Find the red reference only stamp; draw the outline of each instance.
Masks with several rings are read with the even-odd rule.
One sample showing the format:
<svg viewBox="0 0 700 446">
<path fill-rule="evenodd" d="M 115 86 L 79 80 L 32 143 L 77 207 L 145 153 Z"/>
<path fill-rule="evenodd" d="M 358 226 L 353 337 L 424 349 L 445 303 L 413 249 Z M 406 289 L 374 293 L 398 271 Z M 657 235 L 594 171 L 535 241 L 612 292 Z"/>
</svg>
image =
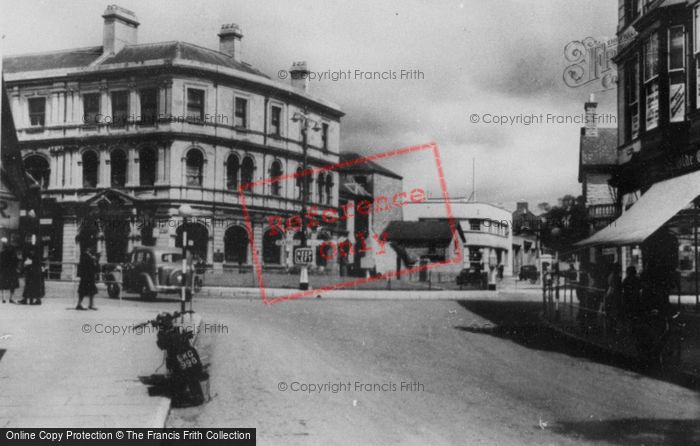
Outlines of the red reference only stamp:
<svg viewBox="0 0 700 446">
<path fill-rule="evenodd" d="M 437 143 L 429 143 L 390 151 L 365 157 L 359 157 L 334 164 L 298 170 L 293 174 L 272 177 L 240 185 L 239 190 L 240 200 L 248 232 L 254 269 L 263 302 L 269 304 L 315 295 L 328 291 L 352 287 L 372 282 L 390 279 L 462 261 L 462 252 L 456 224 L 452 214 Z M 385 194 L 373 187 L 371 194 L 364 185 L 349 181 L 338 187 L 345 186 L 349 194 L 336 206 L 320 203 L 333 201 L 323 195 L 323 181 L 332 172 L 356 171 L 367 163 L 423 153 L 422 161 L 432 158 L 445 207 L 444 214 L 450 229 L 454 246 L 454 257 L 436 262 L 399 266 L 393 259 L 398 255 L 396 246 L 392 244 L 385 225 L 397 215 L 401 221 L 401 207 L 426 202 L 428 198 L 426 191 L 420 187 L 405 189 L 388 187 Z M 280 272 L 280 266 L 297 269 L 308 266 L 328 268 L 339 275 L 309 275 L 310 289 L 295 291 L 271 293 L 271 287 L 267 287 L 263 271 L 271 256 L 276 270 Z M 262 191 L 269 189 L 278 192 L 289 188 L 298 190 L 297 200 L 280 199 L 279 212 L 265 215 L 263 219 L 263 253 L 259 252 L 255 237 L 254 224 L 251 218 L 251 209 L 259 208 L 256 202 L 263 196 Z M 350 271 L 351 262 L 357 265 L 361 262 L 364 271 L 377 271 L 376 264 L 384 265 L 381 271 L 362 277 L 345 277 Z M 314 178 L 319 193 L 314 196 L 311 191 Z M 300 204 L 305 188 L 306 192 L 305 206 Z M 334 284 L 327 281 L 336 276 Z M 326 189 L 326 194 L 331 194 L 332 189 Z M 260 216 L 255 219 L 260 224 Z"/>
</svg>

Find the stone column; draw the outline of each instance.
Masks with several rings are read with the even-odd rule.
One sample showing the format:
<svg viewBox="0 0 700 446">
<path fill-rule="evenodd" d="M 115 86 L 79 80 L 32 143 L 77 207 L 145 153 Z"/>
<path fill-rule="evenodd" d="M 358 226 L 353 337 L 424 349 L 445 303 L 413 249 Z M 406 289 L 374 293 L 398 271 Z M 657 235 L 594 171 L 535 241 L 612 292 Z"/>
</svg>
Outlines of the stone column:
<svg viewBox="0 0 700 446">
<path fill-rule="evenodd" d="M 77 267 L 77 263 L 79 259 L 79 253 L 78 244 L 76 241 L 76 237 L 78 233 L 77 222 L 75 216 L 65 218 L 63 226 L 62 243 L 62 268 L 61 279 L 66 280 L 74 280 L 76 277 Z"/>
<path fill-rule="evenodd" d="M 134 147 L 128 147 L 127 152 L 127 161 L 128 165 L 127 174 L 127 187 L 133 187 L 138 186 L 139 182 L 139 166 L 137 149 Z"/>
<path fill-rule="evenodd" d="M 157 162 L 156 180 L 155 183 L 157 185 L 167 184 L 166 175 L 166 150 L 165 143 L 159 144 L 156 150 Z"/>
<path fill-rule="evenodd" d="M 98 172 L 98 187 L 107 188 L 111 186 L 110 173 L 110 165 L 109 152 L 107 147 L 101 146 L 98 152 L 99 165 Z"/>
</svg>

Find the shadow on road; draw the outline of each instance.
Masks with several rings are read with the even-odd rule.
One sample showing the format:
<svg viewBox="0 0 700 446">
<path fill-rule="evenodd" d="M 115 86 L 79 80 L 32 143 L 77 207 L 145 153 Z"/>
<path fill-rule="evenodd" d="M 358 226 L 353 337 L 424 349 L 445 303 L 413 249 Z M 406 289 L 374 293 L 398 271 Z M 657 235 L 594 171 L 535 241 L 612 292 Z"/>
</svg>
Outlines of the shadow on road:
<svg viewBox="0 0 700 446">
<path fill-rule="evenodd" d="M 683 445 L 700 444 L 700 420 L 647 419 L 634 419 L 595 420 L 570 422 L 555 422 L 549 429 L 556 433 L 584 440 L 597 442 L 602 441 L 625 445 Z"/>
<path fill-rule="evenodd" d="M 627 370 L 693 389 L 697 388 L 698 383 L 691 380 L 684 374 L 670 371 L 662 373 L 645 369 L 635 359 L 616 354 L 596 346 L 573 339 L 545 326 L 540 323 L 539 316 L 542 306 L 540 302 L 486 301 L 460 301 L 459 304 L 469 311 L 486 319 L 491 323 L 468 326 L 458 326 L 454 328 L 467 332 L 485 334 L 509 340 L 531 349 L 560 353 Z"/>
</svg>

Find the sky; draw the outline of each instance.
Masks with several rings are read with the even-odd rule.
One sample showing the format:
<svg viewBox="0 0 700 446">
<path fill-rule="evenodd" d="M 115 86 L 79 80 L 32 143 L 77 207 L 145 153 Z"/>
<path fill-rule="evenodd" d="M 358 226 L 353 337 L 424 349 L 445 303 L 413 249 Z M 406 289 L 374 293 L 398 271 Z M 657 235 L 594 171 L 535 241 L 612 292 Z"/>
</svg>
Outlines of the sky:
<svg viewBox="0 0 700 446">
<path fill-rule="evenodd" d="M 595 82 L 575 88 L 567 86 L 562 77 L 568 63 L 563 52 L 568 43 L 590 37 L 600 40 L 614 37 L 617 20 L 617 2 L 606 0 L 481 0 L 383 1 L 297 0 L 145 1 L 141 0 L 75 1 L 0 1 L 0 50 L 4 55 L 101 45 L 103 12 L 107 4 L 114 2 L 135 12 L 140 23 L 138 43 L 179 40 L 217 49 L 220 24 L 237 22 L 243 30 L 242 59 L 274 78 L 294 61 L 306 60 L 312 72 L 352 72 L 350 79 L 312 79 L 310 91 L 339 105 L 346 114 L 341 121 L 341 150 L 370 154 L 431 142 L 438 143 L 450 198 L 469 196 L 475 183 L 477 199 L 513 209 L 517 201 L 529 201 L 531 209 L 543 201 L 554 203 L 561 195 L 582 193 L 577 179 L 580 123 L 555 121 L 582 115 L 585 100 L 594 92 L 604 127 L 615 127 L 616 91 Z M 439 193 L 434 166 L 428 175 L 425 161 L 407 158 L 387 160 L 384 164 L 404 177 L 404 188 L 423 187 L 433 194 Z M 357 79 L 356 72 L 393 72 L 398 79 Z M 490 116 L 506 116 L 517 121 L 498 126 Z M 419 70 L 413 79 L 400 79 L 401 70 Z M 544 122 L 523 124 L 533 114 Z M 472 161 L 477 175 L 472 179 Z"/>
</svg>

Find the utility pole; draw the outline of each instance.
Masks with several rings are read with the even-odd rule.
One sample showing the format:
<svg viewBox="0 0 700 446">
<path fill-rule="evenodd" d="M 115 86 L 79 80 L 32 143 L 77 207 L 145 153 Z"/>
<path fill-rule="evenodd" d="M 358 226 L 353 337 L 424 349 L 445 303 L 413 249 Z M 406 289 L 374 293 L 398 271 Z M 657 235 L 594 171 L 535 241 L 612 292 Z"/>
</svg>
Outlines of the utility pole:
<svg viewBox="0 0 700 446">
<path fill-rule="evenodd" d="M 305 249 L 308 245 L 306 229 L 307 225 L 306 220 L 309 181 L 306 171 L 308 167 L 308 135 L 309 125 L 313 124 L 313 130 L 316 131 L 320 130 L 319 124 L 308 116 L 306 108 L 302 113 L 294 113 L 292 120 L 296 122 L 301 122 L 302 150 L 301 194 L 301 247 Z M 308 272 L 308 266 L 305 264 L 301 266 L 299 288 L 301 290 L 307 290 L 309 287 Z"/>
</svg>

